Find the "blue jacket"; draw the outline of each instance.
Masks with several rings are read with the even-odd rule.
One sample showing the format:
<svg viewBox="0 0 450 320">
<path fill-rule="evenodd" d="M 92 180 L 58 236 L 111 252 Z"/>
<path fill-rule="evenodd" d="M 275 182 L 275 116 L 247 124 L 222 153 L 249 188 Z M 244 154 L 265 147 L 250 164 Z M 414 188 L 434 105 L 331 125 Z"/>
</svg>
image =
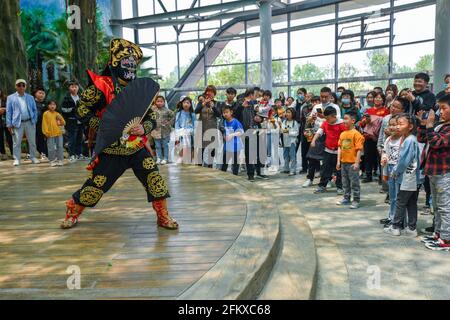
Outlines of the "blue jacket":
<svg viewBox="0 0 450 320">
<path fill-rule="evenodd" d="M 6 116 L 6 121 L 7 127 L 14 127 L 19 128 L 21 124 L 21 110 L 18 94 L 17 92 L 7 97 L 7 101 Z M 37 123 L 37 109 L 36 105 L 35 100 L 30 94 L 25 93 L 25 98 L 31 118 L 32 123 L 35 124 Z"/>
<path fill-rule="evenodd" d="M 417 185 L 421 184 L 423 181 L 420 171 L 420 152 L 418 144 L 417 139 L 414 135 L 410 135 L 404 140 L 400 149 L 400 153 L 398 162 L 392 170 L 392 176 L 397 179 L 397 184 L 402 184 L 404 175 L 406 171 L 412 169 L 410 168 L 415 168 L 416 180 Z"/>
</svg>

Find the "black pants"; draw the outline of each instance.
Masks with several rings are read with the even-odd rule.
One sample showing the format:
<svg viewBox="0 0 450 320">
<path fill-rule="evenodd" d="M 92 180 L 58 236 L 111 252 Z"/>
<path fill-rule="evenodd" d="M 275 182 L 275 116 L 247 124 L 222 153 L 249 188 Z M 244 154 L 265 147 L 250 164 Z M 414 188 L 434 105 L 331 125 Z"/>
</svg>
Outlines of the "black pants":
<svg viewBox="0 0 450 320">
<path fill-rule="evenodd" d="M 48 155 L 48 150 L 47 145 L 46 138 L 42 131 L 42 119 L 41 119 L 37 122 L 36 129 L 36 147 L 39 154 L 45 154 L 47 157 Z"/>
<path fill-rule="evenodd" d="M 417 205 L 418 195 L 418 191 L 404 191 L 400 190 L 397 195 L 396 204 L 396 210 L 393 221 L 393 226 L 398 229 L 403 225 L 405 216 L 405 211 L 407 211 L 408 219 L 408 225 L 411 230 L 416 230 L 418 212 Z"/>
<path fill-rule="evenodd" d="M 309 158 L 308 159 L 308 170 L 307 179 L 313 181 L 315 176 L 315 173 L 320 171 L 320 160 Z"/>
<path fill-rule="evenodd" d="M 12 156 L 13 150 L 13 144 L 12 137 L 7 127 L 6 126 L 2 127 L 4 126 L 0 127 L 0 153 L 2 154 L 6 154 L 5 143 L 5 137 Z"/>
<path fill-rule="evenodd" d="M 255 173 L 255 170 L 257 175 L 261 175 L 261 167 L 263 166 L 261 162 L 260 155 L 260 143 L 259 139 L 256 139 L 256 164 L 253 158 L 252 160 L 250 157 L 251 142 L 255 141 L 251 141 L 249 137 L 245 137 L 244 139 L 245 149 L 245 161 L 247 173 L 248 177 L 254 177 Z"/>
<path fill-rule="evenodd" d="M 365 172 L 366 176 L 368 179 L 372 179 L 373 171 L 376 171 L 379 166 L 380 161 L 379 160 L 379 154 L 377 148 L 377 142 L 369 139 L 365 141 L 364 146 L 364 158 Z"/>
<path fill-rule="evenodd" d="M 78 125 L 77 120 L 69 119 L 66 126 L 68 132 L 69 154 L 71 156 L 78 156 L 82 154 L 83 136 L 84 126 L 83 124 L 79 124 Z"/>
<path fill-rule="evenodd" d="M 340 170 L 336 170 L 337 160 L 337 154 L 332 154 L 325 151 L 324 154 L 323 164 L 319 186 L 325 189 L 329 181 L 331 181 L 333 172 L 336 172 L 336 186 L 338 189 L 342 189 L 342 179 Z"/>
<path fill-rule="evenodd" d="M 238 152 L 226 152 L 224 149 L 223 154 L 223 162 L 221 170 L 225 172 L 228 170 L 228 163 L 231 159 L 232 161 L 232 171 L 233 175 L 238 175 L 239 171 L 238 154 Z"/>
<path fill-rule="evenodd" d="M 301 140 L 301 151 L 302 167 L 302 171 L 305 172 L 308 170 L 309 166 L 308 167 L 308 162 L 311 160 L 307 158 L 307 154 L 309 150 L 310 146 L 310 142 L 307 141 L 306 138 L 303 137 Z"/>
<path fill-rule="evenodd" d="M 155 160 L 145 148 L 132 155 L 127 156 L 111 155 L 101 153 L 99 157 L 99 162 L 93 170 L 91 174 L 82 187 L 73 194 L 73 198 L 77 204 L 87 207 L 93 207 L 98 203 L 101 198 L 114 184 L 127 169 L 132 168 L 135 175 L 143 185 L 147 195 L 148 202 L 167 198 L 170 196 L 165 182 L 159 173 Z M 139 192 L 140 188 L 135 191 Z"/>
<path fill-rule="evenodd" d="M 425 176 L 424 184 L 425 194 L 426 192 L 425 206 L 430 206 L 431 192 L 430 181 L 428 176 Z"/>
</svg>

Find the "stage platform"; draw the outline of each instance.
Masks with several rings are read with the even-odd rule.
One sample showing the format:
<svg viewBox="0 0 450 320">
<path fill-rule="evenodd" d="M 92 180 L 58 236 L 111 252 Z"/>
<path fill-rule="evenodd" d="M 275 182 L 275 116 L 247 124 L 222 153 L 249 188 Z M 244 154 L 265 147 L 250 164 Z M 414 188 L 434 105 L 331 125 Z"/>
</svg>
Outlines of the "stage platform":
<svg viewBox="0 0 450 320">
<path fill-rule="evenodd" d="M 278 228 L 278 216 L 269 219 L 259 216 L 254 227 L 245 228 L 246 220 L 253 221 L 249 211 L 256 213 L 261 204 L 247 187 L 228 179 L 231 175 L 196 167 L 170 165 L 160 167 L 160 171 L 168 183 L 171 196 L 168 209 L 181 226 L 177 232 L 156 227 L 156 217 L 139 182 L 130 169 L 103 198 L 95 209 L 86 209 L 75 229 L 61 230 L 58 225 L 65 215 L 65 201 L 87 179 L 86 162 L 80 162 L 51 169 L 47 163 L 37 165 L 25 164 L 14 168 L 9 160 L 0 164 L 0 188 L 1 192 L 0 219 L 0 299 L 81 299 L 140 298 L 144 299 L 209 298 L 236 298 L 246 292 L 249 298 L 262 288 L 251 289 L 250 282 L 259 268 L 254 266 L 263 265 L 274 246 Z M 67 288 L 75 284 L 73 270 L 80 270 L 80 290 Z M 243 266 L 237 255 L 242 255 L 252 267 Z M 245 239 L 246 233 L 253 233 L 256 239 Z M 258 251 L 255 255 L 246 252 L 247 245 L 253 251 Z M 239 236 L 243 237 L 240 246 L 237 240 Z"/>
</svg>

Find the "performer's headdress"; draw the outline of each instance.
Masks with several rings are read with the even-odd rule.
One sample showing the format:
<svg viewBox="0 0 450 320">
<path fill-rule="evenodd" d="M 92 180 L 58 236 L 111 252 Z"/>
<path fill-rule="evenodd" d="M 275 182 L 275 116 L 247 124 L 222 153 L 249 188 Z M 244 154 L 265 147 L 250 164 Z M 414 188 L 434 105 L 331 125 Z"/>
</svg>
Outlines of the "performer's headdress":
<svg viewBox="0 0 450 320">
<path fill-rule="evenodd" d="M 111 40 L 110 45 L 110 64 L 114 67 L 118 67 L 122 59 L 132 56 L 138 64 L 143 59 L 143 53 L 139 46 L 127 40 L 123 39 L 116 38 Z"/>
</svg>

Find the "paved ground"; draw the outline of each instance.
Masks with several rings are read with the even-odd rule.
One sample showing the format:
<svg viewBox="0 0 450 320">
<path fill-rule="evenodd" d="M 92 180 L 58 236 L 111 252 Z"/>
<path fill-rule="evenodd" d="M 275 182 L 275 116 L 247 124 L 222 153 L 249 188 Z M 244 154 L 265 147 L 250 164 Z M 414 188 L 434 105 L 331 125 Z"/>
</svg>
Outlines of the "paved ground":
<svg viewBox="0 0 450 320">
<path fill-rule="evenodd" d="M 363 184 L 361 209 L 353 210 L 339 207 L 334 203 L 341 198 L 333 191 L 319 196 L 313 194 L 314 187 L 305 189 L 301 188 L 305 175 L 291 177 L 275 176 L 268 182 L 256 182 L 267 189 L 272 190 L 274 200 L 283 203 L 296 203 L 306 217 L 312 230 L 316 243 L 319 268 L 318 278 L 317 299 L 450 299 L 450 252 L 434 252 L 427 249 L 421 244 L 419 238 L 392 237 L 383 233 L 379 220 L 387 215 L 388 205 L 384 203 L 385 194 L 380 194 L 378 183 Z M 419 215 L 419 229 L 430 225 L 432 216 Z M 375 280 L 377 272 L 379 272 L 379 287 Z M 419 201 L 421 208 L 424 202 L 422 197 Z"/>
</svg>

